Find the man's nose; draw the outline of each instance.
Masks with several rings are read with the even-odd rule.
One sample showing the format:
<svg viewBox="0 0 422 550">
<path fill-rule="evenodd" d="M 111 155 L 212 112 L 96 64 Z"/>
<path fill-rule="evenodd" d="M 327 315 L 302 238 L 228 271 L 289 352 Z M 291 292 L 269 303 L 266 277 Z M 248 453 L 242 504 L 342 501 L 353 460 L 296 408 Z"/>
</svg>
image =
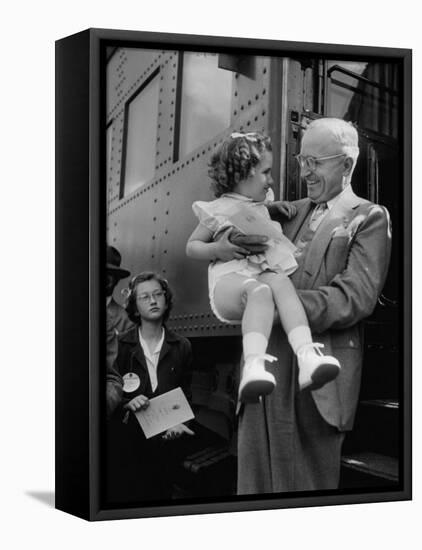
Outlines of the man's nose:
<svg viewBox="0 0 422 550">
<path fill-rule="evenodd" d="M 309 167 L 307 163 L 305 163 L 305 165 L 300 168 L 300 176 L 301 178 L 305 178 L 307 176 L 312 173 L 312 171 Z"/>
</svg>

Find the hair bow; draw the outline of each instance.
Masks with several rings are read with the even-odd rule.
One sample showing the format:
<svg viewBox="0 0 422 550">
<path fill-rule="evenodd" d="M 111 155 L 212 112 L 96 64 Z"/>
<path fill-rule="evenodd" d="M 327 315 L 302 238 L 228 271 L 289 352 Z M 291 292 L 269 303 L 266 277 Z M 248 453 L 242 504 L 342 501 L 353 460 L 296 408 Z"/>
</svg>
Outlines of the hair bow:
<svg viewBox="0 0 422 550">
<path fill-rule="evenodd" d="M 247 133 L 234 132 L 229 136 L 233 139 L 240 138 L 244 138 L 250 141 L 254 141 L 255 142 L 257 141 L 256 134 L 257 133 L 251 133 L 253 132 Z"/>
</svg>

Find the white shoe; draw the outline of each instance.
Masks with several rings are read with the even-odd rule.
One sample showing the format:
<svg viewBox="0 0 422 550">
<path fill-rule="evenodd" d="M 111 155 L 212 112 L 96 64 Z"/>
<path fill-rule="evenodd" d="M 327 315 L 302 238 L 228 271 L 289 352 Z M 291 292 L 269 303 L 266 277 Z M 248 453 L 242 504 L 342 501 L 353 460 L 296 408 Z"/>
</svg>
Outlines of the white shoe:
<svg viewBox="0 0 422 550">
<path fill-rule="evenodd" d="M 300 390 L 306 389 L 315 390 L 320 388 L 327 383 L 336 378 L 340 371 L 340 363 L 335 357 L 323 355 L 320 350 L 325 345 L 317 343 L 311 343 L 301 347 L 297 353 L 299 372 L 299 386 Z"/>
<path fill-rule="evenodd" d="M 274 376 L 265 370 L 265 361 L 273 362 L 277 358 L 270 355 L 264 354 L 249 357 L 244 364 L 242 376 L 239 388 L 239 401 L 246 403 L 251 403 L 258 402 L 260 396 L 268 394 L 272 392 L 276 384 Z"/>
</svg>

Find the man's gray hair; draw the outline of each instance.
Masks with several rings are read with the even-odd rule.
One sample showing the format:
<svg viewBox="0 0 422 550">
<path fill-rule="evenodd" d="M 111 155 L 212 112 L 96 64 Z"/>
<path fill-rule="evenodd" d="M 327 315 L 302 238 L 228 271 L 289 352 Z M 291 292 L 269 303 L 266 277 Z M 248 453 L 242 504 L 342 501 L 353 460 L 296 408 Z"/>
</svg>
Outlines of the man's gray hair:
<svg viewBox="0 0 422 550">
<path fill-rule="evenodd" d="M 307 130 L 314 128 L 325 128 L 331 133 L 335 141 L 340 145 L 343 152 L 349 157 L 353 158 L 353 165 L 349 177 L 351 177 L 357 161 L 359 154 L 358 137 L 358 133 L 354 125 L 351 123 L 338 118 L 321 118 L 312 121 L 307 127 Z"/>
</svg>

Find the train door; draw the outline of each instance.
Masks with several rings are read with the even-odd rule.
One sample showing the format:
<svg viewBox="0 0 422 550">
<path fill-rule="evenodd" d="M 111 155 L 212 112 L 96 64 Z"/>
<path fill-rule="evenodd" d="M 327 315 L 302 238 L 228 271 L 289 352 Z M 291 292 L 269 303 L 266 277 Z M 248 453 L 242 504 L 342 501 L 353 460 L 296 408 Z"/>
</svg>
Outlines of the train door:
<svg viewBox="0 0 422 550">
<path fill-rule="evenodd" d="M 299 103 L 297 94 L 288 112 L 287 149 L 288 164 L 286 195 L 290 200 L 306 196 L 306 190 L 299 177 L 299 171 L 293 157 L 299 152 L 301 137 L 307 125 L 312 119 L 324 116 L 333 116 L 352 121 L 357 127 L 359 135 L 360 156 L 353 176 L 352 186 L 358 195 L 387 207 L 392 221 L 392 256 L 387 280 L 373 315 L 363 322 L 365 348 L 360 401 L 354 430 L 346 439 L 344 448 L 342 486 L 373 485 L 387 485 L 398 482 L 400 440 L 398 427 L 401 383 L 399 321 L 401 317 L 399 264 L 402 253 L 399 238 L 401 203 L 401 184 L 399 176 L 400 159 L 398 113 L 398 78 L 397 69 L 394 65 L 363 62 L 342 62 L 327 60 L 301 65 L 302 83 L 306 77 L 312 82 L 308 103 Z"/>
</svg>

